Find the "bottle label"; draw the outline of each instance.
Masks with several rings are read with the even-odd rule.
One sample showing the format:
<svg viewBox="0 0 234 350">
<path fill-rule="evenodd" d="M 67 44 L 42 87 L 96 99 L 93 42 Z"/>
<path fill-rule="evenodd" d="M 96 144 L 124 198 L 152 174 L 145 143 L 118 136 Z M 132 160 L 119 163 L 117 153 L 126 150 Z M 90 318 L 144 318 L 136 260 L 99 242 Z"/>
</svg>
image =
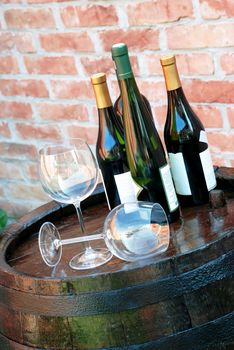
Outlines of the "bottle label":
<svg viewBox="0 0 234 350">
<path fill-rule="evenodd" d="M 137 200 L 137 194 L 139 191 L 139 186 L 137 186 L 132 178 L 130 171 L 129 172 L 121 173 L 123 174 L 114 175 L 114 177 L 118 191 L 121 203 L 122 205 L 123 203 L 136 202 Z"/>
<path fill-rule="evenodd" d="M 177 209 L 179 205 L 178 202 L 175 190 L 172 179 L 170 169 L 168 164 L 167 164 L 159 169 L 161 178 L 166 196 L 170 212 L 172 212 Z"/>
<path fill-rule="evenodd" d="M 192 195 L 188 178 L 184 161 L 183 155 L 180 151 L 180 153 L 173 154 L 175 153 L 170 153 L 168 154 L 169 156 L 172 174 L 176 190 L 176 192 L 180 195 Z"/>
<path fill-rule="evenodd" d="M 203 130 L 201 130 L 200 133 L 199 141 L 201 142 L 205 142 L 204 143 L 208 144 L 207 136 L 205 131 Z"/>
<path fill-rule="evenodd" d="M 206 183 L 208 191 L 209 191 L 216 187 L 216 180 L 212 163 L 211 156 L 209 150 L 209 148 L 206 149 L 206 150 L 200 153 L 200 158 L 202 165 L 203 170 Z"/>
</svg>

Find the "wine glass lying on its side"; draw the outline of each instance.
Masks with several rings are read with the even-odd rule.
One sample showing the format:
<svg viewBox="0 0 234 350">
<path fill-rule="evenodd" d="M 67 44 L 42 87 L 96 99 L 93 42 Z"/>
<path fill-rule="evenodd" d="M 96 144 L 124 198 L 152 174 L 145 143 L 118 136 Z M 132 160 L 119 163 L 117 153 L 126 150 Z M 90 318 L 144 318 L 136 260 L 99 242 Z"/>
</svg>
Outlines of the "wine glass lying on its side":
<svg viewBox="0 0 234 350">
<path fill-rule="evenodd" d="M 106 245 L 112 254 L 121 259 L 127 261 L 136 261 L 140 259 L 150 258 L 166 251 L 169 245 L 169 238 L 170 230 L 166 214 L 160 204 L 147 202 L 135 202 L 129 203 L 121 204 L 113 209 L 108 215 L 105 220 L 103 233 L 95 234 L 92 235 L 61 240 L 59 233 L 55 226 L 49 222 L 45 222 L 41 227 L 39 233 L 39 246 L 42 258 L 47 265 L 53 267 L 59 263 L 62 255 L 62 246 L 64 245 L 102 239 L 104 239 Z"/>
</svg>

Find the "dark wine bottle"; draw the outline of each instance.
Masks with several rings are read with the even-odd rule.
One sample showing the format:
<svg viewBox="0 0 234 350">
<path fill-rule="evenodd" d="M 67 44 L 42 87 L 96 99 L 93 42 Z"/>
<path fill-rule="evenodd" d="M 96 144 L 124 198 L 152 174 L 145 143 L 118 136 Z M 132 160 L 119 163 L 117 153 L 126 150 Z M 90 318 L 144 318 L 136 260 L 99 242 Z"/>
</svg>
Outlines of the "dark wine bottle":
<svg viewBox="0 0 234 350">
<path fill-rule="evenodd" d="M 216 187 L 216 180 L 207 141 L 205 130 L 201 122 L 190 106 L 184 94 L 181 84 L 177 69 L 175 56 L 161 57 L 161 64 L 163 69 L 168 95 L 168 104 L 167 117 L 164 130 L 164 137 L 166 146 L 170 161 L 173 179 L 178 197 L 181 206 L 199 205 L 208 202 L 209 196 L 209 191 Z"/>
<path fill-rule="evenodd" d="M 122 104 L 121 93 L 116 100 L 114 104 L 114 110 L 117 117 L 116 120 L 116 129 L 117 137 L 121 145 L 123 156 L 124 162 L 128 168 L 128 165 L 125 144 L 124 136 L 123 115 Z M 150 201 L 148 193 L 146 189 L 142 188 L 138 193 L 137 198 L 140 201 Z M 142 94 L 141 94 L 144 101 L 151 115 L 152 119 L 153 119 L 152 111 L 149 102 L 146 97 Z M 116 72 L 116 76 L 118 81 L 119 87 L 120 89 L 120 85 L 117 73 L 117 70 Z"/>
<path fill-rule="evenodd" d="M 180 212 L 178 202 L 173 183 L 169 167 L 167 163 L 164 150 L 151 115 L 137 86 L 131 67 L 128 54 L 128 48 L 124 43 L 112 45 L 112 57 L 115 62 L 120 85 L 121 96 L 123 109 L 123 116 L 126 151 L 128 163 L 133 178 L 139 185 L 147 190 L 149 197 L 152 202 L 157 202 L 161 204 L 168 216 L 169 221 L 172 222 L 179 218 Z"/>
<path fill-rule="evenodd" d="M 100 73 L 92 76 L 91 80 L 94 90 L 98 110 L 99 120 L 99 129 L 96 147 L 96 156 L 100 168 L 109 209 L 112 209 L 121 203 L 130 202 L 136 202 L 136 189 L 129 170 L 124 165 L 122 150 L 116 135 L 115 124 L 116 126 L 116 116 L 114 112 L 107 85 L 105 73 Z"/>
</svg>

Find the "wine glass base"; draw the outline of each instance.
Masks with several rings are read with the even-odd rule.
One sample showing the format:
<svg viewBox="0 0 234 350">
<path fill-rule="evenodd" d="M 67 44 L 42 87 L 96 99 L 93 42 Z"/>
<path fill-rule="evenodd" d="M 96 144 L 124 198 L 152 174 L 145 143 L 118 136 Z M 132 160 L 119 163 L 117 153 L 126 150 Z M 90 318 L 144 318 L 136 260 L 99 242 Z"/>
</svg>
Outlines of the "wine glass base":
<svg viewBox="0 0 234 350">
<path fill-rule="evenodd" d="M 45 222 L 41 227 L 39 233 L 39 238 L 38 240 L 40 252 L 42 257 L 47 266 L 53 267 L 56 266 L 59 262 L 61 258 L 62 252 L 62 246 L 60 245 L 56 245 L 56 243 L 60 241 L 60 236 L 58 231 L 56 227 L 50 222 Z"/>
<path fill-rule="evenodd" d="M 80 253 L 75 256 L 70 260 L 69 265 L 72 269 L 78 270 L 82 270 L 91 269 L 102 265 L 106 263 L 111 259 L 113 255 L 112 254 L 109 250 L 105 248 L 100 248 L 94 249 L 90 248 L 88 248 L 84 251 Z"/>
</svg>

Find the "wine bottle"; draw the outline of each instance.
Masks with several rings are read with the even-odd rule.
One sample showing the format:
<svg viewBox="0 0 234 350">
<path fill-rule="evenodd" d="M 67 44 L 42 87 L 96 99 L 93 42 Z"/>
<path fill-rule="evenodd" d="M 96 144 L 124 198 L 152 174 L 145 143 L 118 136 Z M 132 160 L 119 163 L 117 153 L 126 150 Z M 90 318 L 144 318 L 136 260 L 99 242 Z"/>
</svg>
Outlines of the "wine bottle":
<svg viewBox="0 0 234 350">
<path fill-rule="evenodd" d="M 101 174 L 109 208 L 112 209 L 120 203 L 132 202 L 136 202 L 136 190 L 129 170 L 124 165 L 122 150 L 116 135 L 115 124 L 116 126 L 116 116 L 114 112 L 107 85 L 105 73 L 99 73 L 92 76 L 91 80 L 94 90 L 99 118 L 99 129 L 96 147 L 96 155 Z"/>
<path fill-rule="evenodd" d="M 164 137 L 167 150 L 170 161 L 173 179 L 178 197 L 181 206 L 198 205 L 208 202 L 209 196 L 209 191 L 217 186 L 208 145 L 205 129 L 201 122 L 190 106 L 186 98 L 182 88 L 176 64 L 176 60 L 174 56 L 169 56 L 161 58 L 161 63 L 163 70 L 166 84 L 168 99 L 168 104 L 167 117 L 164 130 Z"/>
<path fill-rule="evenodd" d="M 117 116 L 116 121 L 116 129 L 117 137 L 121 145 L 122 149 L 124 162 L 128 168 L 128 166 L 126 152 L 124 136 L 123 117 L 122 104 L 121 93 L 116 100 L 113 107 L 116 115 Z M 149 196 L 146 189 L 142 188 L 141 190 L 139 186 L 139 191 L 137 197 L 138 201 L 150 201 Z M 141 94 L 144 101 L 151 115 L 152 119 L 153 119 L 152 111 L 149 102 L 146 97 L 142 94 Z M 116 75 L 119 87 L 120 89 L 120 85 L 117 73 L 117 71 L 116 70 Z"/>
<path fill-rule="evenodd" d="M 122 43 L 112 45 L 112 57 L 115 63 L 119 80 L 122 103 L 126 151 L 129 167 L 133 178 L 139 185 L 147 190 L 149 197 L 152 202 L 157 202 L 161 204 L 168 216 L 169 221 L 172 222 L 179 218 L 179 207 L 169 167 L 167 163 L 165 153 L 160 139 L 149 111 L 141 94 L 137 86 L 131 67 L 129 59 L 127 46 Z"/>
</svg>

